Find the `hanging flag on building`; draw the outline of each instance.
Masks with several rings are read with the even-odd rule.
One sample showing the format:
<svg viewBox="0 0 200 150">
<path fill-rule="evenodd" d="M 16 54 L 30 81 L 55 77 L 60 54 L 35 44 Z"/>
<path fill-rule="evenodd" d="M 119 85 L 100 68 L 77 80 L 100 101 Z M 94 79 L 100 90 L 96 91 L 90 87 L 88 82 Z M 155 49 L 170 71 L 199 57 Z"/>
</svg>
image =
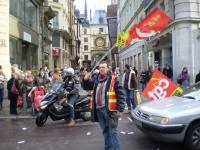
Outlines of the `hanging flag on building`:
<svg viewBox="0 0 200 150">
<path fill-rule="evenodd" d="M 179 95 L 183 93 L 183 90 L 175 84 L 172 80 L 168 78 L 163 74 L 160 71 L 156 70 L 155 70 L 152 76 L 152 77 L 148 83 L 146 88 L 144 90 L 143 94 L 151 100 L 157 100 L 161 99 L 165 97 Z"/>
<path fill-rule="evenodd" d="M 149 15 L 147 15 L 145 19 L 144 19 L 138 24 L 137 24 L 136 28 L 136 32 L 138 36 L 142 38 L 146 38 L 152 36 L 161 31 L 170 23 L 172 22 L 172 20 L 168 15 L 167 17 L 166 13 L 159 8 L 156 8 L 156 9 L 152 11 Z"/>
<path fill-rule="evenodd" d="M 119 33 L 117 36 L 117 39 L 115 45 L 116 47 L 121 46 L 125 46 L 125 44 L 129 37 L 130 36 L 128 32 L 121 32 L 123 33 Z"/>
<path fill-rule="evenodd" d="M 132 40 L 136 42 L 147 38 L 153 36 L 157 33 L 162 31 L 168 24 L 172 22 L 172 19 L 168 16 L 167 16 L 165 12 L 158 8 L 154 9 L 149 15 L 147 15 L 145 19 L 143 19 L 140 23 L 136 24 L 127 32 L 123 32 L 118 34 L 117 36 L 117 40 L 115 44 L 115 46 L 126 46 L 130 44 L 131 44 Z"/>
<path fill-rule="evenodd" d="M 132 41 L 137 42 L 144 39 L 144 38 L 139 37 L 137 33 L 136 34 L 136 29 L 137 25 L 135 25 L 128 31 L 129 35 L 130 35 L 125 44 L 126 46 L 130 44 L 131 44 Z"/>
</svg>

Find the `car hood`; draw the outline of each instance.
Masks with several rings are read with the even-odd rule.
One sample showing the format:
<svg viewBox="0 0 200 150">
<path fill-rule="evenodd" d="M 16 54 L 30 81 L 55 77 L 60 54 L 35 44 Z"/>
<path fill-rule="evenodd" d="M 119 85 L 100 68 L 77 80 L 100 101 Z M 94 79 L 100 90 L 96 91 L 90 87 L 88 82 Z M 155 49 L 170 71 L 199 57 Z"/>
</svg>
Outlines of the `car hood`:
<svg viewBox="0 0 200 150">
<path fill-rule="evenodd" d="M 165 98 L 161 100 L 146 102 L 138 106 L 138 109 L 144 112 L 149 113 L 152 115 L 162 115 L 166 116 L 171 115 L 169 116 L 173 115 L 184 114 L 184 112 L 187 112 L 188 115 L 188 111 L 192 112 L 193 111 L 198 111 L 200 115 L 200 109 L 199 111 L 200 105 L 200 101 L 199 101 L 192 99 L 188 99 L 188 98 L 172 96 L 172 97 Z"/>
</svg>

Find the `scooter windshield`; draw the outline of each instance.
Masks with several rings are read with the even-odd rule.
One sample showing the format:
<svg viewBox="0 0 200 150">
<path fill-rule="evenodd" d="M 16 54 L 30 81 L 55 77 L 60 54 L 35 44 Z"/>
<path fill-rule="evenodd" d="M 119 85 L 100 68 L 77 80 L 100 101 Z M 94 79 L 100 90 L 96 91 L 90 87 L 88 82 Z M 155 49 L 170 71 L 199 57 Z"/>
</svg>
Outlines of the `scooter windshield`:
<svg viewBox="0 0 200 150">
<path fill-rule="evenodd" d="M 62 88 L 63 83 L 61 82 L 57 82 L 53 84 L 52 87 L 52 91 L 56 93 L 57 92 Z"/>
</svg>

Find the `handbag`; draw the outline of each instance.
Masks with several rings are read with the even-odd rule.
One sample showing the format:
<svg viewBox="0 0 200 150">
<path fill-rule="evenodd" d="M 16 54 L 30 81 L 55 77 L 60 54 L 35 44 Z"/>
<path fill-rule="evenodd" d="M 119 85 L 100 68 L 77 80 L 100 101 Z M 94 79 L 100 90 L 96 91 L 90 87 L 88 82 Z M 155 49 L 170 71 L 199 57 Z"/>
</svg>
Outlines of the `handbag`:
<svg viewBox="0 0 200 150">
<path fill-rule="evenodd" d="M 15 81 L 14 79 L 11 89 L 11 93 L 13 94 L 17 94 L 15 95 L 19 94 L 19 91 L 16 86 Z"/>
<path fill-rule="evenodd" d="M 182 85 L 183 79 L 181 78 L 182 79 L 178 79 L 177 82 L 178 84 Z"/>
<path fill-rule="evenodd" d="M 17 107 L 23 107 L 23 98 L 22 97 L 18 97 L 17 102 Z"/>
<path fill-rule="evenodd" d="M 135 91 L 135 101 L 137 105 L 141 104 L 142 101 L 141 96 L 139 91 Z"/>
</svg>

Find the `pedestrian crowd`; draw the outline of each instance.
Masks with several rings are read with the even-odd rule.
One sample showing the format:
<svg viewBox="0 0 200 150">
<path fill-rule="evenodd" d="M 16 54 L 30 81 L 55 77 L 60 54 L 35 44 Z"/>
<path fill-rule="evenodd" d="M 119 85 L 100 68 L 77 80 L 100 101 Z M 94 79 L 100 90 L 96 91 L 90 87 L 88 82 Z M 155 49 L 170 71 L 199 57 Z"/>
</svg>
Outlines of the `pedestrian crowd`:
<svg viewBox="0 0 200 150">
<path fill-rule="evenodd" d="M 29 94 L 33 87 L 44 87 L 44 91 L 47 92 L 53 83 L 58 81 L 62 81 L 62 70 L 58 68 L 56 68 L 54 72 L 48 70 L 47 67 L 42 68 L 35 74 L 31 71 L 28 70 L 26 71 L 19 70 L 17 66 L 11 66 L 11 78 L 9 79 L 8 80 L 2 70 L 2 66 L 0 66 L 0 110 L 4 109 L 3 108 L 3 103 L 4 89 L 6 82 L 7 84 L 8 98 L 10 101 L 10 109 L 9 111 L 11 115 L 17 115 L 17 107 L 22 107 L 25 114 L 28 113 L 34 113 L 32 109 L 32 105 L 33 103 Z"/>
<path fill-rule="evenodd" d="M 30 71 L 26 71 L 24 72 L 19 69 L 15 66 L 11 66 L 11 78 L 8 80 L 2 70 L 2 66 L 0 66 L 0 112 L 3 108 L 4 86 L 7 81 L 8 98 L 10 101 L 10 114 L 17 114 L 17 104 L 17 100 L 22 98 L 23 102 L 23 107 L 26 111 L 32 107 L 32 103 L 28 95 L 32 88 L 36 86 L 44 86 L 46 91 L 50 88 L 52 84 L 58 81 L 63 81 L 63 69 L 57 68 L 53 71 L 49 71 L 47 67 L 40 68 L 39 73 L 35 75 Z M 129 110 L 133 109 L 135 106 L 133 99 L 134 99 L 134 89 L 139 89 L 144 90 L 151 77 L 152 73 L 152 69 L 144 70 L 139 73 L 135 67 L 132 67 L 126 63 L 124 73 L 122 74 L 119 68 L 113 68 L 110 66 L 108 66 L 109 72 L 122 77 L 121 82 L 122 80 L 122 85 L 125 90 L 127 96 L 126 100 L 127 104 Z M 176 82 L 184 89 L 188 88 L 190 84 L 190 75 L 186 67 L 184 67 L 181 72 L 178 76 Z M 170 66 L 166 65 L 161 72 L 169 78 L 173 80 L 173 72 Z M 85 72 L 90 72 L 93 68 L 82 68 L 76 72 L 77 76 L 82 79 Z M 97 67 L 93 72 L 92 76 L 95 78 L 99 73 L 99 68 Z M 200 81 L 200 70 L 199 73 L 196 75 L 195 82 L 196 83 Z M 15 85 L 16 91 L 13 90 L 13 85 Z"/>
<path fill-rule="evenodd" d="M 143 70 L 140 74 L 134 66 L 133 68 L 126 63 L 124 73 L 121 72 L 119 68 L 114 68 L 110 66 L 105 62 L 101 62 L 99 66 L 91 73 L 92 68 L 82 68 L 78 72 L 74 73 L 74 69 L 70 68 L 60 69 L 56 67 L 54 71 L 49 71 L 47 67 L 40 68 L 39 73 L 35 75 L 30 71 L 23 72 L 13 65 L 11 68 L 11 78 L 8 80 L 2 70 L 2 66 L 0 66 L 0 110 L 2 110 L 4 87 L 4 85 L 7 81 L 8 98 L 10 101 L 10 114 L 17 115 L 17 107 L 23 103 L 23 107 L 26 112 L 30 108 L 32 108 L 32 103 L 30 93 L 34 87 L 44 87 L 44 92 L 46 92 L 50 89 L 52 84 L 62 81 L 66 82 L 66 88 L 71 87 L 70 92 L 67 91 L 68 98 L 71 105 L 75 105 L 74 104 L 78 90 L 75 86 L 75 82 L 74 77 L 76 73 L 76 78 L 80 78 L 81 86 L 82 84 L 83 89 L 92 91 L 90 102 L 90 107 L 92 115 L 92 121 L 99 122 L 100 127 L 101 127 L 105 142 L 105 150 L 113 149 L 115 150 L 119 150 L 120 148 L 119 136 L 117 128 L 118 126 L 118 117 L 121 117 L 125 107 L 125 102 L 127 105 L 129 113 L 135 108 L 137 104 L 137 100 L 135 95 L 138 93 L 138 89 L 144 90 L 153 73 L 152 69 Z M 190 84 L 190 75 L 187 68 L 185 66 L 181 72 L 178 76 L 176 82 L 184 89 L 188 88 Z M 173 72 L 170 66 L 166 65 L 165 66 L 162 71 L 164 75 L 173 80 Z M 75 125 L 74 116 L 74 112 L 73 107 L 70 111 L 70 121 L 69 125 L 70 127 Z M 195 82 L 200 82 L 200 71 L 196 76 Z M 64 69 L 68 74 L 66 75 Z"/>
</svg>

